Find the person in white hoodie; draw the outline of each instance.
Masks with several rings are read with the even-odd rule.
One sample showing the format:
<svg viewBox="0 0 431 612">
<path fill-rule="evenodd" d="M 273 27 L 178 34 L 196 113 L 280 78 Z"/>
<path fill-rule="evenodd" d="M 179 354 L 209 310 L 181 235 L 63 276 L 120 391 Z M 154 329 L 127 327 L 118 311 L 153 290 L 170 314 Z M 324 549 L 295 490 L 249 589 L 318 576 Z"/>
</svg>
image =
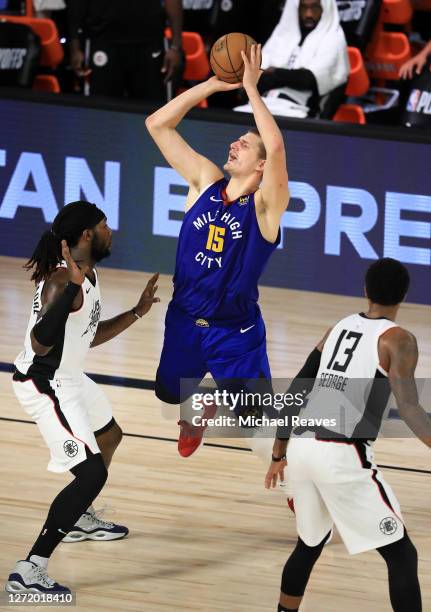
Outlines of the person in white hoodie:
<svg viewBox="0 0 431 612">
<path fill-rule="evenodd" d="M 279 23 L 263 48 L 262 67 L 264 71 L 259 83 L 259 90 L 264 96 L 264 101 L 272 114 L 296 117 L 321 116 L 329 119 L 335 111 L 344 93 L 344 86 L 347 82 L 350 70 L 345 36 L 340 23 L 336 0 L 287 0 Z M 251 112 L 249 104 L 235 107 L 236 111 Z M 335 96 L 328 96 L 333 91 Z"/>
</svg>

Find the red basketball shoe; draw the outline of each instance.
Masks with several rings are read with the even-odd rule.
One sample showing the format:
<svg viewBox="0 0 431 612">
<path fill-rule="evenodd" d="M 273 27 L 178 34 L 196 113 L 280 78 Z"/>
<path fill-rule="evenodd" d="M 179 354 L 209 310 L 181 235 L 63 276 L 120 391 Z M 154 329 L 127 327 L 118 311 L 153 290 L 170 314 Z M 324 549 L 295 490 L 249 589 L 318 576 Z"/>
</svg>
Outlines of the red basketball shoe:
<svg viewBox="0 0 431 612">
<path fill-rule="evenodd" d="M 179 420 L 178 424 L 180 427 L 180 433 L 178 441 L 178 451 L 181 456 L 186 458 L 192 455 L 203 443 L 203 438 L 204 432 L 208 425 L 203 425 L 195 426 L 184 420 Z M 210 419 L 214 417 L 217 411 L 217 405 L 213 404 L 205 407 L 202 417 L 202 419 Z"/>
</svg>

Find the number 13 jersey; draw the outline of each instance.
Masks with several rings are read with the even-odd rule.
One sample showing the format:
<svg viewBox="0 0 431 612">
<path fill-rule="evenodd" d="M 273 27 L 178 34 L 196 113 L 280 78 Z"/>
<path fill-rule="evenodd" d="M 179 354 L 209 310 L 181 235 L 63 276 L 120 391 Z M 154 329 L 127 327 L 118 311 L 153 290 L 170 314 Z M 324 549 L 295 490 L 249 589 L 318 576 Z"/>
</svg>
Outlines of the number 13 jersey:
<svg viewBox="0 0 431 612">
<path fill-rule="evenodd" d="M 350 315 L 338 322 L 331 331 L 325 342 L 315 383 L 307 404 L 300 416 L 313 419 L 320 425 L 320 419 L 334 419 L 328 427 L 325 423 L 325 428 L 347 438 L 376 439 L 390 393 L 390 388 L 387 374 L 380 364 L 378 350 L 379 337 L 397 324 L 387 318 L 368 318 L 364 313 Z"/>
</svg>

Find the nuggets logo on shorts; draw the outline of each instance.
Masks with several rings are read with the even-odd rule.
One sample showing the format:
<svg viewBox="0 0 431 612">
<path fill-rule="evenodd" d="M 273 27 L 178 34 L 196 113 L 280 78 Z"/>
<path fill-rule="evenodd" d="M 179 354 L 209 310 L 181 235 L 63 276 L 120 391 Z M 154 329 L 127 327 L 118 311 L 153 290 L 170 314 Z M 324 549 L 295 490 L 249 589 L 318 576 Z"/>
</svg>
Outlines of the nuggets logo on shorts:
<svg viewBox="0 0 431 612">
<path fill-rule="evenodd" d="M 66 440 L 63 445 L 63 447 L 65 454 L 69 457 L 73 457 L 77 455 L 78 451 L 78 446 L 75 441 L 71 440 Z"/>
<path fill-rule="evenodd" d="M 396 520 L 391 517 L 387 517 L 381 521 L 379 526 L 382 533 L 386 535 L 390 535 L 394 534 L 397 530 L 398 526 Z"/>
</svg>

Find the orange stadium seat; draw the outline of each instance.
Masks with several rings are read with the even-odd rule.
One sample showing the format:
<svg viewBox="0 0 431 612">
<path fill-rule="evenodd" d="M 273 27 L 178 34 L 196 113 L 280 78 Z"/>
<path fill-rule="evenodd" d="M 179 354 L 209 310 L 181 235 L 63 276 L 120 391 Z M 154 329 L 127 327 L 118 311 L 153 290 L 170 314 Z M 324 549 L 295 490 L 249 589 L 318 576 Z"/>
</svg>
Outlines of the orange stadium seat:
<svg viewBox="0 0 431 612">
<path fill-rule="evenodd" d="M 29 17 L 33 17 L 34 13 L 33 0 L 26 0 L 26 16 Z"/>
<path fill-rule="evenodd" d="M 5 15 L 4 20 L 28 26 L 39 36 L 41 44 L 41 50 L 40 65 L 55 69 L 62 60 L 64 55 L 62 47 L 59 40 L 58 33 L 55 23 L 49 19 L 42 19 L 30 17 L 18 17 Z"/>
<path fill-rule="evenodd" d="M 383 0 L 379 18 L 380 23 L 403 25 L 409 23 L 412 17 L 413 12 L 412 5 L 410 0 Z"/>
<path fill-rule="evenodd" d="M 199 33 L 193 32 L 182 32 L 182 39 L 186 62 L 183 78 L 188 81 L 200 81 L 206 79 L 210 71 L 210 66 L 204 44 L 202 38 Z M 168 27 L 165 31 L 166 38 L 170 39 L 172 35 L 171 31 Z"/>
<path fill-rule="evenodd" d="M 54 93 L 60 93 L 61 89 L 58 81 L 56 77 L 52 75 L 37 75 L 35 78 L 32 89 L 35 91 L 49 92 Z"/>
<path fill-rule="evenodd" d="M 186 62 L 183 78 L 186 81 L 201 81 L 206 79 L 210 72 L 210 66 L 204 44 L 201 35 L 195 32 L 182 32 L 182 40 Z M 197 105 L 200 109 L 209 107 L 206 98 Z M 168 27 L 165 31 L 165 37 L 169 40 L 172 36 L 171 30 Z M 178 89 L 178 94 L 184 92 L 185 88 Z"/>
<path fill-rule="evenodd" d="M 404 33 L 398 32 L 387 32 L 379 30 L 375 33 L 372 40 L 366 50 L 366 65 L 368 72 L 372 78 L 383 80 L 399 80 L 398 71 L 402 64 L 411 57 L 411 51 L 409 42 L 407 37 Z"/>
<path fill-rule="evenodd" d="M 361 52 L 360 50 L 354 47 L 348 47 L 348 52 L 350 67 L 350 71 L 349 78 L 346 89 L 346 94 L 349 96 L 359 96 L 364 94 L 369 89 L 370 83 Z"/>
<path fill-rule="evenodd" d="M 348 47 L 348 51 L 350 67 L 349 79 L 346 88 L 346 95 L 351 96 L 360 96 L 368 91 L 370 84 L 369 78 L 367 73 L 365 67 L 361 52 L 356 48 L 352 47 Z M 361 106 L 354 104 L 341 104 L 332 120 L 338 122 L 343 122 L 365 124 L 366 122 L 364 111 Z"/>
<path fill-rule="evenodd" d="M 339 122 L 352 123 L 361 124 L 365 124 L 366 122 L 365 114 L 361 106 L 353 104 L 342 104 L 337 111 L 333 119 L 334 121 Z"/>
</svg>

